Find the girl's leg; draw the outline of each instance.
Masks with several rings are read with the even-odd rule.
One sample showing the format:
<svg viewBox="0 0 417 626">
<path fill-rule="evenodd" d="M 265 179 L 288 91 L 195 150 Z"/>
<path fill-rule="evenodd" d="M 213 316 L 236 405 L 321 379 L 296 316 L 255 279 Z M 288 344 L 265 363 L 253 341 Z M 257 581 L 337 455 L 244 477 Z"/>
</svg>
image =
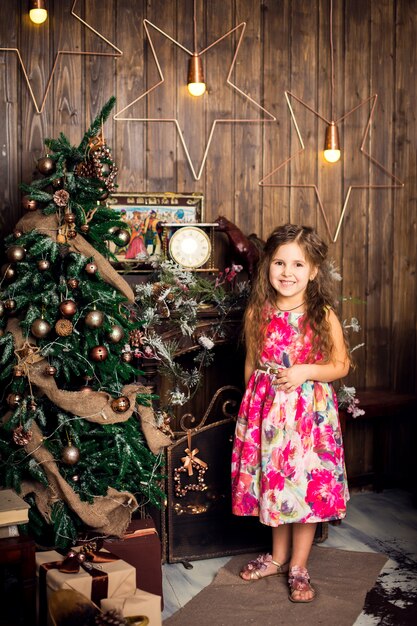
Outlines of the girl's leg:
<svg viewBox="0 0 417 626">
<path fill-rule="evenodd" d="M 317 524 L 312 524 L 306 523 L 304 524 L 297 523 L 293 524 L 292 547 L 292 552 L 290 564 L 290 568 L 296 566 L 303 568 L 307 568 L 307 564 L 313 541 Z M 314 591 L 310 589 L 303 591 L 293 591 L 293 599 L 296 601 L 304 600 L 305 601 L 311 600 L 314 596 Z"/>
<path fill-rule="evenodd" d="M 288 564 L 291 552 L 291 525 L 287 524 L 272 528 L 272 559 L 277 563 L 283 566 Z M 259 572 L 259 577 L 269 576 L 277 573 L 278 569 L 277 565 L 271 562 Z M 242 570 L 240 576 L 245 580 L 251 580 L 251 571 Z M 288 566 L 283 570 L 287 573 Z"/>
</svg>

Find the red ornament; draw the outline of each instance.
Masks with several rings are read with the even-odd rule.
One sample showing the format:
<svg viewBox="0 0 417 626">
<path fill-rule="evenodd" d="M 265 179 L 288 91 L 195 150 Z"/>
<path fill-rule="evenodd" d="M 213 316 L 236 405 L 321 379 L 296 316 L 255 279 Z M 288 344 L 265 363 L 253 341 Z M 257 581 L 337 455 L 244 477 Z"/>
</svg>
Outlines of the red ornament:
<svg viewBox="0 0 417 626">
<path fill-rule="evenodd" d="M 93 275 L 97 272 L 98 268 L 96 264 L 97 263 L 91 262 L 85 266 L 85 270 L 88 274 Z"/>
<path fill-rule="evenodd" d="M 28 196 L 27 195 L 22 198 L 22 205 L 25 210 L 29 211 L 33 211 L 37 210 L 38 206 L 36 200 L 33 200 Z"/>
<path fill-rule="evenodd" d="M 96 362 L 101 362 L 107 359 L 108 355 L 108 351 L 106 347 L 104 346 L 99 345 L 92 348 L 89 353 L 92 360 Z"/>
<path fill-rule="evenodd" d="M 62 314 L 63 315 L 67 317 L 71 317 L 75 314 L 77 310 L 77 306 L 76 302 L 70 299 L 69 299 L 62 301 L 59 307 L 59 309 Z"/>
</svg>

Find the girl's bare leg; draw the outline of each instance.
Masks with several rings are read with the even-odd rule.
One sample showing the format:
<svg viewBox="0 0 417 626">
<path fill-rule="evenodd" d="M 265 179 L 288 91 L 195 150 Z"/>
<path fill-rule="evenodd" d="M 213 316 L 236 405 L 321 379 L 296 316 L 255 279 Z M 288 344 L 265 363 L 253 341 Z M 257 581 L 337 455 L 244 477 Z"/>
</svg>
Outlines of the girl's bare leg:
<svg viewBox="0 0 417 626">
<path fill-rule="evenodd" d="M 290 563 L 290 568 L 294 566 L 298 566 L 303 568 L 307 568 L 307 564 L 313 541 L 317 524 L 304 524 L 296 523 L 292 525 L 292 553 Z M 294 591 L 293 596 L 294 600 L 309 600 L 314 596 L 314 592 L 310 590 L 304 591 Z"/>
</svg>

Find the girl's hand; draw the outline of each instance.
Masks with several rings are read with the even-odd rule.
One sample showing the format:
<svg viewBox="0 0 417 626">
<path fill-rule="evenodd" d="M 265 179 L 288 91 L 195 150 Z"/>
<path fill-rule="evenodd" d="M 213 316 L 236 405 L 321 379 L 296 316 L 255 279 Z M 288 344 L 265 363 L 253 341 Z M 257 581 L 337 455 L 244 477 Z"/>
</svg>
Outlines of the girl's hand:
<svg viewBox="0 0 417 626">
<path fill-rule="evenodd" d="M 308 379 L 308 365 L 296 364 L 288 368 L 282 369 L 275 377 L 276 381 L 276 385 L 279 389 L 289 393 L 293 391 Z"/>
</svg>

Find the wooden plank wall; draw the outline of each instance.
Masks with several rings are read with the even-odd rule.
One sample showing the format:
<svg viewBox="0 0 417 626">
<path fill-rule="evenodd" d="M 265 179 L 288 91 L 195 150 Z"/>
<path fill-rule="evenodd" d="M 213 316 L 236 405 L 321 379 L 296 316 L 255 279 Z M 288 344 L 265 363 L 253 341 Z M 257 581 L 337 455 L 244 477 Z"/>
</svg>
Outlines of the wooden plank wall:
<svg viewBox="0 0 417 626">
<path fill-rule="evenodd" d="M 225 82 L 241 30 L 233 33 L 203 55 L 208 94 L 195 101 L 186 92 L 187 55 L 153 27 L 149 27 L 165 80 L 163 85 L 125 110 L 129 118 L 178 119 L 195 169 L 198 173 L 210 130 L 215 119 L 227 120 L 218 123 L 200 180 L 194 178 L 173 122 L 109 121 L 104 129 L 119 167 L 119 191 L 204 192 L 207 221 L 223 213 L 247 233 L 255 232 L 264 239 L 275 225 L 288 221 L 311 223 L 327 238 L 324 222 L 312 188 L 259 186 L 259 181 L 297 151 L 299 143 L 283 93 L 288 89 L 326 117 L 330 116 L 331 80 L 330 28 L 330 0 L 196 0 L 197 39 L 200 50 L 243 21 L 247 24 L 231 81 L 278 119 L 275 123 L 261 123 L 262 111 Z M 360 386 L 382 386 L 404 391 L 416 391 L 416 113 L 417 0 L 333 0 L 334 106 L 339 117 L 376 92 L 379 98 L 367 145 L 373 156 L 405 183 L 404 189 L 354 189 L 338 241 L 330 244 L 331 255 L 342 274 L 343 317 L 357 316 L 363 329 L 353 340 L 366 342 L 357 353 L 358 366 L 347 382 Z M 117 95 L 117 111 L 124 109 L 158 81 L 158 73 L 142 21 L 146 19 L 191 50 L 193 46 L 193 0 L 77 0 L 75 11 L 90 25 L 124 52 L 122 57 L 86 55 L 81 52 L 113 52 L 109 45 L 70 14 L 73 0 L 48 0 L 49 20 L 38 28 L 29 22 L 24 2 L 2 0 L 2 15 L 9 18 L 0 20 L 0 48 L 19 48 L 38 104 L 42 101 L 57 51 L 79 52 L 60 56 L 42 114 L 37 114 L 15 52 L 0 50 L 0 227 L 3 235 L 8 234 L 21 214 L 19 184 L 32 178 L 37 160 L 43 153 L 43 140 L 64 131 L 72 143 L 78 143 L 86 127 L 111 95 Z M 293 100 L 294 110 L 307 150 L 269 178 L 276 185 L 318 184 L 331 228 L 334 232 L 348 186 L 390 184 L 390 178 L 358 151 L 370 107 L 361 107 L 341 125 L 343 160 L 335 166 L 326 166 L 320 156 L 324 131 L 322 120 Z M 219 234 L 220 263 L 224 262 L 225 240 Z M 232 118 L 256 120 L 246 124 L 226 122 Z"/>
</svg>

